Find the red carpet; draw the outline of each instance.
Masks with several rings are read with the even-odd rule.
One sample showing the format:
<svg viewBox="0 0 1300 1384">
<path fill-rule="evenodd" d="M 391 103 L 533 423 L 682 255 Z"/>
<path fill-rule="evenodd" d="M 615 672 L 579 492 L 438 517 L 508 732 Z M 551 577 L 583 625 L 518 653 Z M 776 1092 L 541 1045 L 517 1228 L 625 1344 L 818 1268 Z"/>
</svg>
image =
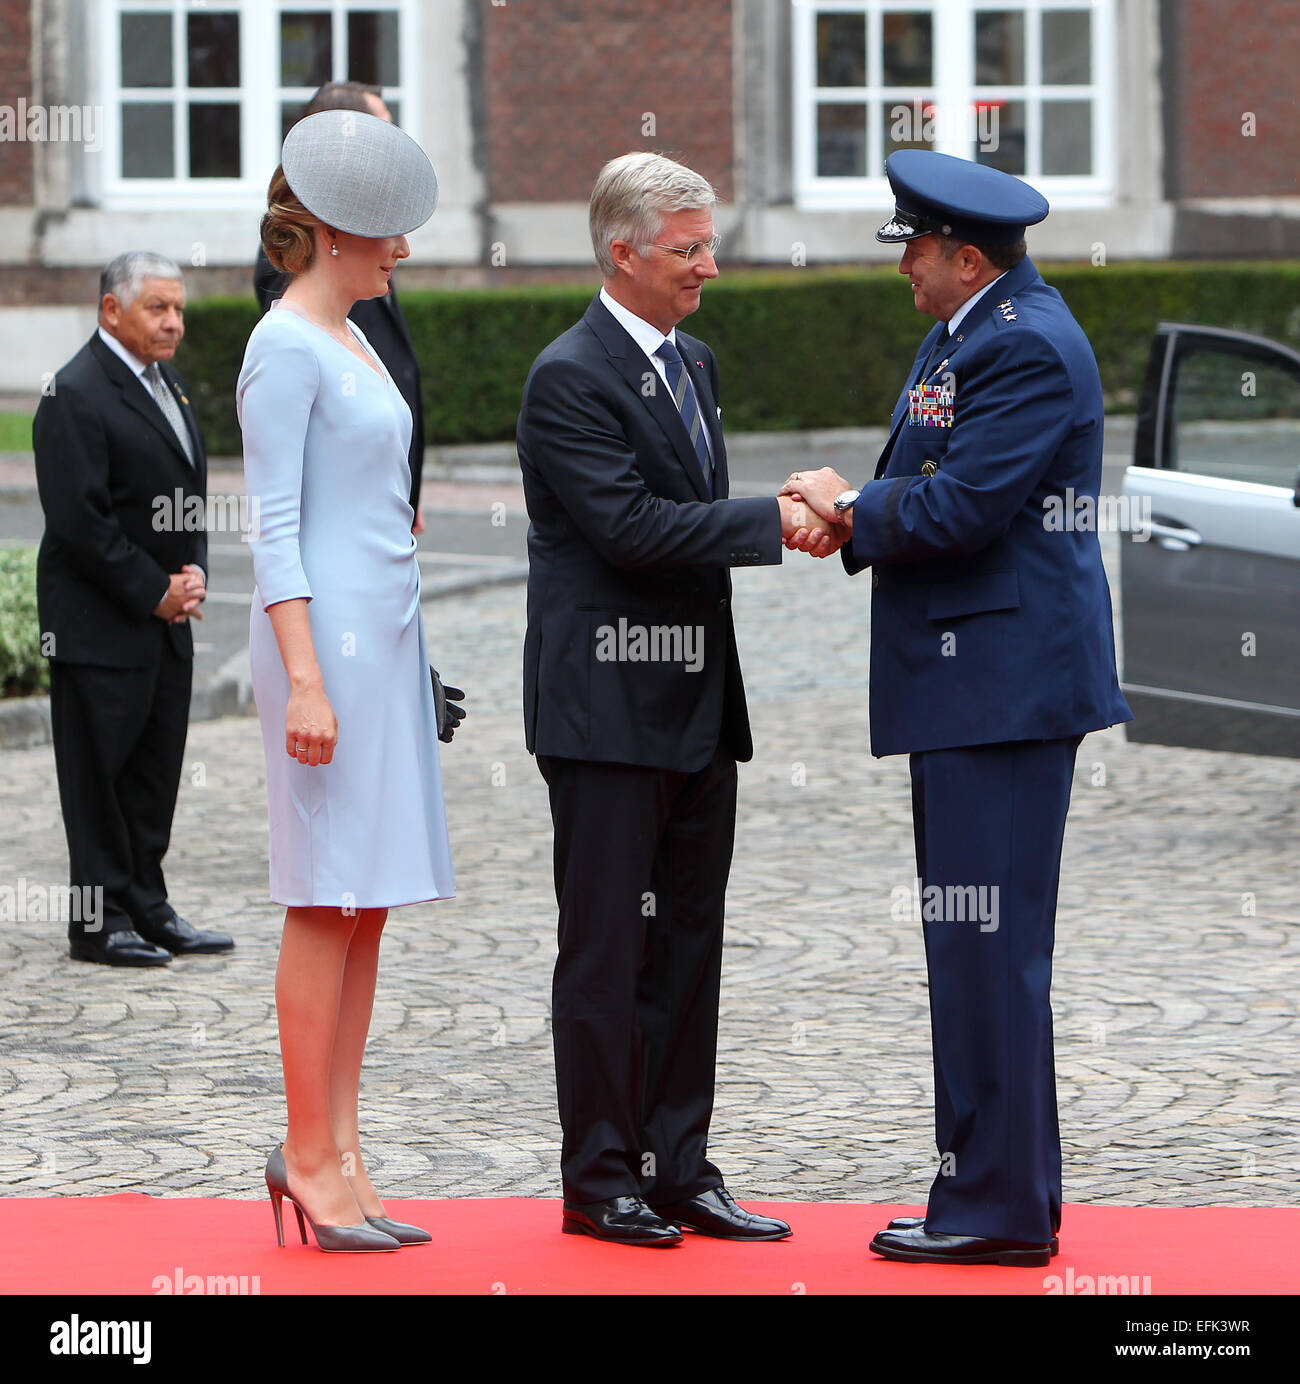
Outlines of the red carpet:
<svg viewBox="0 0 1300 1384">
<path fill-rule="evenodd" d="M 223 1289 L 268 1294 L 402 1293 L 533 1294 L 1019 1294 L 1120 1292 L 1119 1276 L 1132 1294 L 1294 1294 L 1300 1279 L 1300 1208 L 1135 1208 L 1089 1205 L 1068 1206 L 1060 1255 L 1046 1268 L 953 1267 L 888 1263 L 867 1252 L 868 1241 L 890 1216 L 920 1209 L 847 1203 L 749 1203 L 791 1222 L 795 1236 L 784 1242 L 747 1245 L 693 1237 L 669 1249 L 628 1248 L 561 1234 L 559 1201 L 524 1199 L 391 1202 L 390 1213 L 430 1228 L 434 1244 L 383 1255 L 326 1254 L 297 1244 L 296 1220 L 286 1202 L 284 1227 L 295 1243 L 277 1249 L 270 1202 L 157 1198 L 135 1193 L 104 1197 L 0 1198 L 0 1294 L 150 1294 L 162 1291 L 224 1291 L 207 1277 L 244 1276 Z"/>
</svg>

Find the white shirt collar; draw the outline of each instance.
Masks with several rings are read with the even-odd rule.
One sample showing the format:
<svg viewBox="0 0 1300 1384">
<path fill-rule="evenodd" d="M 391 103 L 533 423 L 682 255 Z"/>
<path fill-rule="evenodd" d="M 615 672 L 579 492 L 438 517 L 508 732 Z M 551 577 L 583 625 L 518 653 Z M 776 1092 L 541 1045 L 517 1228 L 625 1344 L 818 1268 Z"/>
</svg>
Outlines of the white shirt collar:
<svg viewBox="0 0 1300 1384">
<path fill-rule="evenodd" d="M 1006 271 L 995 279 L 991 281 L 965 301 L 949 321 L 947 325 L 950 336 L 955 334 L 958 326 L 980 299 L 985 294 L 1004 276 Z"/>
<path fill-rule="evenodd" d="M 614 318 L 628 333 L 649 358 L 654 360 L 656 352 L 666 339 L 676 345 L 674 328 L 666 335 L 616 301 L 602 285 L 599 295 L 601 301 Z"/>
<path fill-rule="evenodd" d="M 98 332 L 99 338 L 125 362 L 132 370 L 136 376 L 146 388 L 150 387 L 145 377 L 146 366 L 115 337 L 108 333 L 100 325 Z"/>
</svg>

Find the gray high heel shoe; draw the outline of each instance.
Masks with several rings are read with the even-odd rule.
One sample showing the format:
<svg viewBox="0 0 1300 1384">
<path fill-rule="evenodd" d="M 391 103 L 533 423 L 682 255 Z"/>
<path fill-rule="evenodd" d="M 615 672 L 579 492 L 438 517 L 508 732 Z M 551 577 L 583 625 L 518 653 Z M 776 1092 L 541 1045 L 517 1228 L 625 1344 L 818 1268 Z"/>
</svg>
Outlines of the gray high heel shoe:
<svg viewBox="0 0 1300 1384">
<path fill-rule="evenodd" d="M 402 1247 L 397 1239 L 365 1223 L 353 1226 L 317 1225 L 308 1214 L 306 1219 L 311 1225 L 318 1247 L 325 1252 L 392 1252 Z M 284 1247 L 281 1199 L 288 1198 L 295 1209 L 303 1245 L 307 1244 L 303 1209 L 289 1189 L 281 1144 L 270 1153 L 265 1170 L 265 1178 L 274 1213 L 278 1245 Z"/>
<path fill-rule="evenodd" d="M 402 1246 L 407 1246 L 431 1242 L 432 1237 L 429 1232 L 417 1226 L 392 1220 L 386 1217 L 366 1217 L 367 1224 L 379 1231 L 397 1240 Z"/>
</svg>

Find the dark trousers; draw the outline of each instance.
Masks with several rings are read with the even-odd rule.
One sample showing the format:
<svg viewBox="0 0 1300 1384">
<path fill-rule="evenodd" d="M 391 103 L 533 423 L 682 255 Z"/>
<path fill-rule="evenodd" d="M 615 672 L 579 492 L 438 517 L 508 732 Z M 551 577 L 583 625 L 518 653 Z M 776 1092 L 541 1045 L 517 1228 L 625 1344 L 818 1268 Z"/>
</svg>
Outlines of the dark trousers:
<svg viewBox="0 0 1300 1384">
<path fill-rule="evenodd" d="M 719 755 L 702 771 L 690 774 L 537 755 L 538 765 L 548 784 L 554 828 L 554 862 L 559 921 L 552 1016 L 559 1112 L 563 1134 L 561 1166 L 565 1198 L 580 1204 L 635 1193 L 658 1205 L 685 1199 L 724 1182 L 705 1154 L 713 1103 L 725 891 L 733 849 L 737 778 L 735 760 Z"/>
<path fill-rule="evenodd" d="M 927 962 L 935 1080 L 935 1122 L 940 1168 L 929 1195 L 927 1229 L 1044 1244 L 1061 1222 L 1061 1157 L 1057 1117 L 1050 990 L 1060 857 L 1079 737 L 931 751 L 911 755 L 913 814 Z"/>
<path fill-rule="evenodd" d="M 102 933 L 133 928 L 137 922 L 164 919 L 169 912 L 162 863 L 169 841 L 185 746 L 192 680 L 192 661 L 177 654 L 166 640 L 157 666 L 146 669 L 118 669 L 50 660 L 50 683 L 52 734 L 60 799 L 68 847 L 72 887 L 103 887 Z M 91 929 L 70 920 L 69 933 L 72 940 Z"/>
</svg>

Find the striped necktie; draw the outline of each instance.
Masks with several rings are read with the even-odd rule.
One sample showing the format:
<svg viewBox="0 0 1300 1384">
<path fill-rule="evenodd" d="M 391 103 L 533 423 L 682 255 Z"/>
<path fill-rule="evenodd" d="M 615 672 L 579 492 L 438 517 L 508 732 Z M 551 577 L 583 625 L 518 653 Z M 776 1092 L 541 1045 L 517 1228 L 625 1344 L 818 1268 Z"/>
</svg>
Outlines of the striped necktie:
<svg viewBox="0 0 1300 1384">
<path fill-rule="evenodd" d="M 693 389 L 687 375 L 683 359 L 673 343 L 665 339 L 655 353 L 664 361 L 667 380 L 675 402 L 685 424 L 702 471 L 709 494 L 713 493 L 712 463 L 703 421 Z"/>
<path fill-rule="evenodd" d="M 172 428 L 190 465 L 194 467 L 194 455 L 187 427 L 179 406 L 174 395 L 163 377 L 158 363 L 154 362 L 146 368 L 145 375 L 152 394 Z"/>
</svg>

